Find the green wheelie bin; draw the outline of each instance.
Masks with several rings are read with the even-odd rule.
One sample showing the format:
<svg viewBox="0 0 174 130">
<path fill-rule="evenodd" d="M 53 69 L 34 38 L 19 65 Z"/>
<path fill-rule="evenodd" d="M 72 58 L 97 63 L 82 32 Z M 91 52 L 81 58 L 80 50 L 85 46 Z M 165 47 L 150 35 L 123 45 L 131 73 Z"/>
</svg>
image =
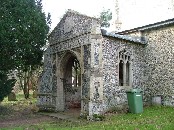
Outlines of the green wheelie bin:
<svg viewBox="0 0 174 130">
<path fill-rule="evenodd" d="M 142 95 L 142 91 L 138 89 L 132 89 L 128 91 L 126 91 L 127 95 L 128 102 L 129 110 L 131 113 L 142 113 L 143 111 L 143 104 Z"/>
</svg>

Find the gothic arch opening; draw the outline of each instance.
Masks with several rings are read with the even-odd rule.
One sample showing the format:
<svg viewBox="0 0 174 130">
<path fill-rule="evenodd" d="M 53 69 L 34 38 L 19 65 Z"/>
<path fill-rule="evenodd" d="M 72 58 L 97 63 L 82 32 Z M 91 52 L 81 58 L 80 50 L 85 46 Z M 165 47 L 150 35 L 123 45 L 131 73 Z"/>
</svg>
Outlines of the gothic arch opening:
<svg viewBox="0 0 174 130">
<path fill-rule="evenodd" d="M 122 86 L 128 86 L 132 87 L 132 59 L 130 54 L 125 50 L 121 51 L 119 53 L 119 85 Z"/>
<path fill-rule="evenodd" d="M 65 57 L 64 56 L 62 67 L 63 65 L 63 82 L 64 96 L 65 106 L 65 110 L 77 108 L 81 108 L 81 70 L 80 63 L 75 54 L 68 52 Z"/>
</svg>

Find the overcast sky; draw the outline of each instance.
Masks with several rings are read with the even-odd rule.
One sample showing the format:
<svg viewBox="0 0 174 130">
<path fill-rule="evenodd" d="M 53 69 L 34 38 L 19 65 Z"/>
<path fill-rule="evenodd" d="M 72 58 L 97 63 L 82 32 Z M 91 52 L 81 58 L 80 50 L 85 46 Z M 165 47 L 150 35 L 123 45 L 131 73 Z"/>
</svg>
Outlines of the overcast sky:
<svg viewBox="0 0 174 130">
<path fill-rule="evenodd" d="M 129 29 L 140 26 L 168 19 L 174 17 L 174 15 L 173 0 L 119 0 L 120 2 L 119 7 L 120 5 L 120 19 L 122 23 L 122 30 Z M 100 12 L 105 8 L 106 9 L 111 9 L 114 13 L 114 0 L 43 0 L 43 6 L 46 13 L 49 12 L 51 13 L 52 24 L 51 28 L 53 29 L 58 23 L 67 10 L 70 9 L 77 11 L 80 13 L 85 14 L 91 16 L 99 17 Z"/>
</svg>

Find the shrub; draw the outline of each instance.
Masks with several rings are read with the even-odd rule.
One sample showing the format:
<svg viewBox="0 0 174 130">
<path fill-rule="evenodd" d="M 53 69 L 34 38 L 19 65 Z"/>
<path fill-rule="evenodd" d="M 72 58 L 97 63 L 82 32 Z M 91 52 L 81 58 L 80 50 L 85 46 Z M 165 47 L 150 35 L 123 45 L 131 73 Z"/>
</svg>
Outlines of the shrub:
<svg viewBox="0 0 174 130">
<path fill-rule="evenodd" d="M 10 94 L 16 82 L 16 80 L 14 79 L 8 79 L 8 78 L 7 74 L 1 71 L 0 72 L 0 102 L 3 101 L 4 97 L 5 97 L 9 94 Z"/>
</svg>

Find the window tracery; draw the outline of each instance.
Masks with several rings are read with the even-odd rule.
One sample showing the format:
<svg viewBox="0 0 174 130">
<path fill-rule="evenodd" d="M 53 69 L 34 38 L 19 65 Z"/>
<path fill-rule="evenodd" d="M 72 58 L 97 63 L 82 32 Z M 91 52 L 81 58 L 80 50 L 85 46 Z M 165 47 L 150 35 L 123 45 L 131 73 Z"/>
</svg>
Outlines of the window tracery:
<svg viewBox="0 0 174 130">
<path fill-rule="evenodd" d="M 119 52 L 119 85 L 122 86 L 132 86 L 132 58 L 131 53 L 127 51 L 124 49 L 124 50 Z"/>
</svg>

